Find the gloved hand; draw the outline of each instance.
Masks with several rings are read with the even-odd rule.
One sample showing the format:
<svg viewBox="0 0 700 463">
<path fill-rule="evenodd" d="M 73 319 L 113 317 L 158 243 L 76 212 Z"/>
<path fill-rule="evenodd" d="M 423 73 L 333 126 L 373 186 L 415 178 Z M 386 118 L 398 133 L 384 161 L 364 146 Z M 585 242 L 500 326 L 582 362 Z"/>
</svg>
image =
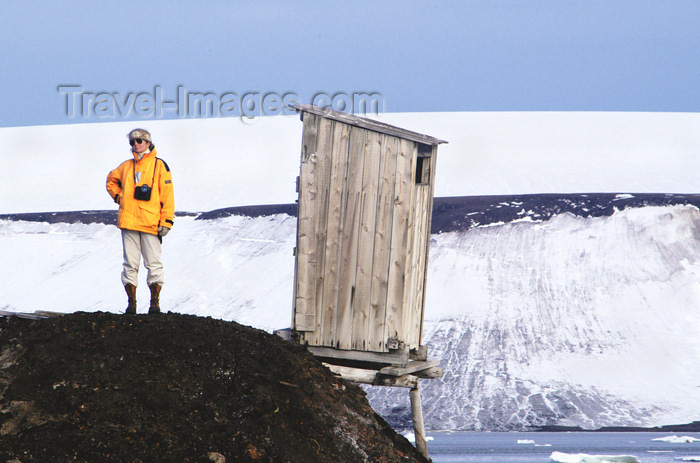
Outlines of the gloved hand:
<svg viewBox="0 0 700 463">
<path fill-rule="evenodd" d="M 118 193 L 116 196 L 115 194 L 114 201 L 115 203 L 119 204 L 120 196 Z"/>
<path fill-rule="evenodd" d="M 158 232 L 158 236 L 163 237 L 167 235 L 167 233 L 171 230 L 167 227 L 161 226 L 159 226 Z"/>
</svg>

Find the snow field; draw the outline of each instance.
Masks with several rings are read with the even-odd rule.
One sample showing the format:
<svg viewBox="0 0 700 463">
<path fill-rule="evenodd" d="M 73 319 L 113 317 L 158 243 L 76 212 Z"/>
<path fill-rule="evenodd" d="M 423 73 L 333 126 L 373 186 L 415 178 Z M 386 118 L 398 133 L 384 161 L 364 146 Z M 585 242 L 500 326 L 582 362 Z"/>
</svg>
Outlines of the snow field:
<svg viewBox="0 0 700 463">
<path fill-rule="evenodd" d="M 697 193 L 696 172 L 700 171 L 700 113 L 544 112 L 445 112 L 441 113 L 385 113 L 371 118 L 449 141 L 440 147 L 436 171 L 435 196 L 445 196 L 599 192 L 660 192 Z M 101 210 L 114 206 L 103 187 L 107 173 L 130 156 L 126 133 L 139 126 L 150 130 L 160 157 L 168 163 L 173 174 L 177 210 L 195 212 L 242 205 L 290 203 L 296 199 L 295 179 L 299 172 L 302 124 L 298 116 L 271 116 L 257 118 L 246 124 L 238 118 L 190 119 L 0 128 L 0 213 L 90 210 Z"/>
</svg>

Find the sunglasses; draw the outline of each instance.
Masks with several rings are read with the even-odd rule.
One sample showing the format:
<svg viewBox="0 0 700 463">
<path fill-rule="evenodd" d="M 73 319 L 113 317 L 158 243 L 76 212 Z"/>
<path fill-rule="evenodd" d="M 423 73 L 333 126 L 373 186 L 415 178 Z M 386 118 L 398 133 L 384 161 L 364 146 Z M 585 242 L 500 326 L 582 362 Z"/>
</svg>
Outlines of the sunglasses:
<svg viewBox="0 0 700 463">
<path fill-rule="evenodd" d="M 136 144 L 140 144 L 144 142 L 144 140 L 140 138 L 136 138 L 134 139 L 130 139 L 129 143 L 130 143 L 131 146 L 133 146 Z"/>
</svg>

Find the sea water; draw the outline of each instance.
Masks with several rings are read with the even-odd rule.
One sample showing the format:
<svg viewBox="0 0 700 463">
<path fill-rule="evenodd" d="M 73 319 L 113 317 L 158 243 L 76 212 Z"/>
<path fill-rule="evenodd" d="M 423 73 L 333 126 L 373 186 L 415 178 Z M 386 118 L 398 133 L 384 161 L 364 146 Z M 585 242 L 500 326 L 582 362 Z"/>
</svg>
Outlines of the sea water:
<svg viewBox="0 0 700 463">
<path fill-rule="evenodd" d="M 483 463 L 548 463 L 554 461 L 550 457 L 555 451 L 572 456 L 570 462 L 604 462 L 600 459 L 577 459 L 578 454 L 597 455 L 631 455 L 637 457 L 640 463 L 675 463 L 681 461 L 700 461 L 700 433 L 675 433 L 679 437 L 687 436 L 698 441 L 677 443 L 653 439 L 673 437 L 674 433 L 656 433 L 638 432 L 634 433 L 562 432 L 557 433 L 539 432 L 524 433 L 520 432 L 467 432 L 439 433 L 428 432 L 428 452 L 434 463 L 478 462 Z"/>
</svg>

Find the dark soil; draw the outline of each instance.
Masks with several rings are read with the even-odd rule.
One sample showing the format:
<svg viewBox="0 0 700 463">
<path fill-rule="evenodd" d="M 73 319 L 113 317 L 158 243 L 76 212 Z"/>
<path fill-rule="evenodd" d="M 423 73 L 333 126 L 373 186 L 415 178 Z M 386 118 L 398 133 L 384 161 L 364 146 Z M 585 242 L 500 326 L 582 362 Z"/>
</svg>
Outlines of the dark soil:
<svg viewBox="0 0 700 463">
<path fill-rule="evenodd" d="M 214 319 L 175 314 L 125 316 L 106 313 L 76 313 L 38 321 L 12 317 L 0 318 L 0 461 L 41 462 L 212 462 L 417 462 L 426 461 L 405 438 L 399 435 L 370 408 L 362 389 L 337 378 L 301 346 L 253 328 Z"/>
</svg>

